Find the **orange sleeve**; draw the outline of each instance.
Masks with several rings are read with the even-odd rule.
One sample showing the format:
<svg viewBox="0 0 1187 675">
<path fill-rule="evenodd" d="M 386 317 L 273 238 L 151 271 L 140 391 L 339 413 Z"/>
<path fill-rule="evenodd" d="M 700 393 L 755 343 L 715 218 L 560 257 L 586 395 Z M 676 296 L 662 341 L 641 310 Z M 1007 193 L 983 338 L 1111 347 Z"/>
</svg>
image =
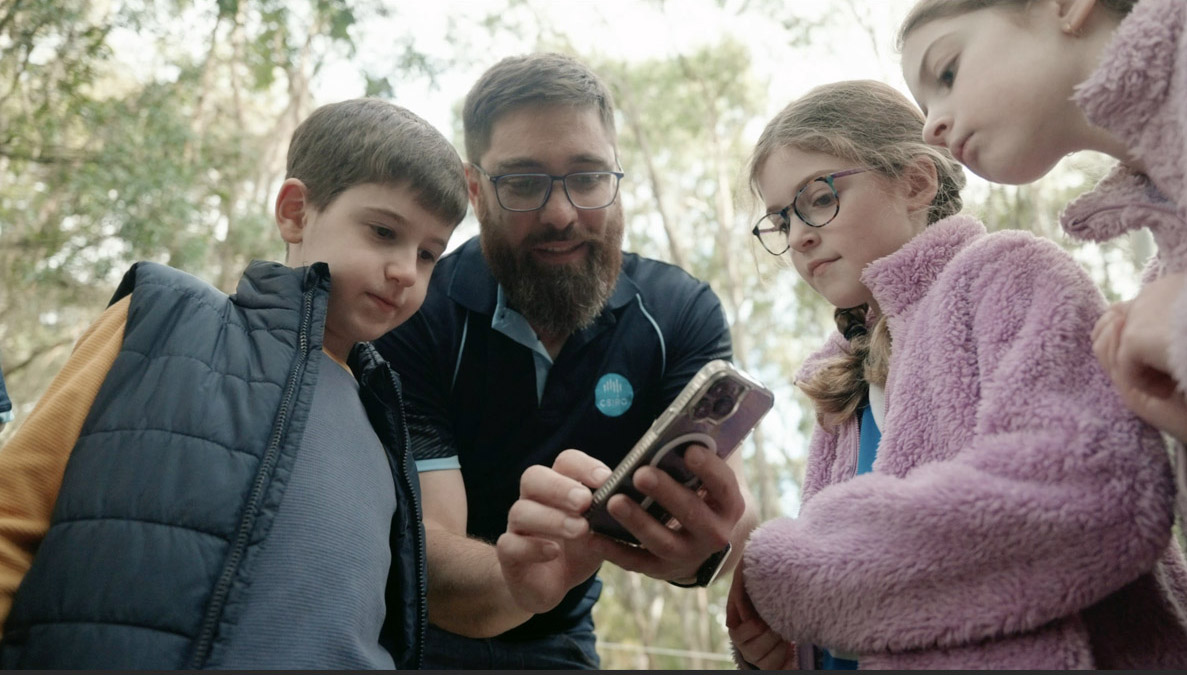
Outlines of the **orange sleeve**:
<svg viewBox="0 0 1187 675">
<path fill-rule="evenodd" d="M 0 630 L 9 613 L 14 595 L 48 528 L 68 460 L 99 389 L 111 368 L 122 344 L 131 296 L 127 296 L 108 308 L 77 342 L 71 356 L 27 419 L 0 451 Z"/>
</svg>

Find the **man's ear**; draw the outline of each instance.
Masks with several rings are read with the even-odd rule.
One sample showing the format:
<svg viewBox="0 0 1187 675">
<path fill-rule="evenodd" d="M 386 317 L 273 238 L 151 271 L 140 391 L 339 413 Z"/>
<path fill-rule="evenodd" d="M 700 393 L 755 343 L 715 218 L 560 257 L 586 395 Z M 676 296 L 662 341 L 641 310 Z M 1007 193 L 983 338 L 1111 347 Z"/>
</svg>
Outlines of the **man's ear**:
<svg viewBox="0 0 1187 675">
<path fill-rule="evenodd" d="M 1080 36 L 1093 10 L 1096 6 L 1096 0 L 1054 0 L 1062 32 L 1072 36 Z"/>
<path fill-rule="evenodd" d="M 308 189 L 302 181 L 296 178 L 288 178 L 282 184 L 278 192 L 275 204 L 274 214 L 277 226 L 283 240 L 289 245 L 298 244 L 303 240 L 304 228 L 310 207 L 307 200 L 308 194 Z"/>
<path fill-rule="evenodd" d="M 480 180 L 484 178 L 481 172 L 471 163 L 467 162 L 464 167 L 466 176 L 469 200 L 472 208 L 477 210 L 479 193 L 481 185 Z"/>
<path fill-rule="evenodd" d="M 907 168 L 903 176 L 903 186 L 911 211 L 923 210 L 929 208 L 939 189 L 938 171 L 935 162 L 925 154 L 917 157 Z"/>
</svg>

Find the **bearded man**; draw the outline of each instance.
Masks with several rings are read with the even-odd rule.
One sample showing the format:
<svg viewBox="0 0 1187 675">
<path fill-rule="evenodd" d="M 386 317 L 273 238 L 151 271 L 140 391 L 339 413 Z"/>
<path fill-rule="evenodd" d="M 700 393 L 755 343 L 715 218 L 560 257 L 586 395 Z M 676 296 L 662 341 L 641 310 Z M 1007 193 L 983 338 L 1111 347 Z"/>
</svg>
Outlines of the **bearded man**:
<svg viewBox="0 0 1187 675">
<path fill-rule="evenodd" d="M 560 518 L 568 542 L 530 544 L 532 526 L 519 528 L 501 567 L 494 543 L 508 528 L 510 511 L 540 515 L 544 532 L 559 510 L 546 506 L 555 496 L 571 493 L 577 510 L 704 363 L 731 356 L 730 334 L 719 300 L 709 287 L 676 267 L 621 251 L 624 224 L 612 97 L 604 83 L 579 61 L 555 53 L 506 58 L 483 74 L 466 97 L 463 115 L 470 199 L 480 223 L 480 235 L 438 262 L 421 312 L 376 344 L 401 377 L 412 447 L 420 474 L 427 544 L 429 617 L 425 662 L 426 668 L 563 669 L 599 667 L 591 610 L 602 589 L 595 572 L 603 560 L 680 585 L 706 585 L 720 568 L 733 564 L 755 519 L 740 472 L 740 452 L 728 463 L 702 448 L 695 468 L 710 492 L 704 499 L 655 469 L 636 473 L 636 487 L 681 517 L 681 528 L 665 528 L 626 497 L 614 497 L 611 511 L 644 546 L 637 549 L 591 533 L 581 517 Z M 521 477 L 542 497 L 539 504 L 520 492 Z M 540 545 L 558 549 L 540 561 Z"/>
</svg>

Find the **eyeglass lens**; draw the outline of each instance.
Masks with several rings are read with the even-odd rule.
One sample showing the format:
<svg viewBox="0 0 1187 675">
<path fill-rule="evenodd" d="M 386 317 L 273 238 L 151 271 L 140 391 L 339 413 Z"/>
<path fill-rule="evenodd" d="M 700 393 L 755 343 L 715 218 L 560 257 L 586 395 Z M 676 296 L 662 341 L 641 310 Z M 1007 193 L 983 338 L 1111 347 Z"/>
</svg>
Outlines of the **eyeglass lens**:
<svg viewBox="0 0 1187 675">
<path fill-rule="evenodd" d="M 496 193 L 501 205 L 506 209 L 527 211 L 539 209 L 545 204 L 550 195 L 554 178 L 545 174 L 509 174 L 499 177 L 496 186 Z M 564 188 L 569 199 L 577 208 L 588 209 L 604 208 L 613 202 L 617 194 L 618 176 L 612 172 L 579 172 L 569 174 L 563 177 Z"/>
<path fill-rule="evenodd" d="M 780 255 L 789 248 L 790 220 L 794 213 L 808 225 L 814 227 L 822 227 L 832 220 L 839 212 L 839 202 L 836 190 L 829 176 L 814 179 L 798 191 L 791 208 L 768 214 L 761 219 L 755 229 L 763 246 L 774 255 Z"/>
</svg>

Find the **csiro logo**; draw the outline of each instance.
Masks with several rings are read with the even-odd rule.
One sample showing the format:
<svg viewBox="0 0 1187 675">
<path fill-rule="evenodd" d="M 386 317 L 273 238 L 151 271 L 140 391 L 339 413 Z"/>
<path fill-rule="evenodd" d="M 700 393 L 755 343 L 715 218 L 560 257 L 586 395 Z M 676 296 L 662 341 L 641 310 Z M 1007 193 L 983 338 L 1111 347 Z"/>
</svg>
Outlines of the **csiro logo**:
<svg viewBox="0 0 1187 675">
<path fill-rule="evenodd" d="M 595 388 L 595 404 L 599 411 L 609 417 L 617 417 L 626 412 L 632 406 L 634 393 L 632 386 L 626 378 L 616 373 L 607 373 L 600 378 Z"/>
</svg>

